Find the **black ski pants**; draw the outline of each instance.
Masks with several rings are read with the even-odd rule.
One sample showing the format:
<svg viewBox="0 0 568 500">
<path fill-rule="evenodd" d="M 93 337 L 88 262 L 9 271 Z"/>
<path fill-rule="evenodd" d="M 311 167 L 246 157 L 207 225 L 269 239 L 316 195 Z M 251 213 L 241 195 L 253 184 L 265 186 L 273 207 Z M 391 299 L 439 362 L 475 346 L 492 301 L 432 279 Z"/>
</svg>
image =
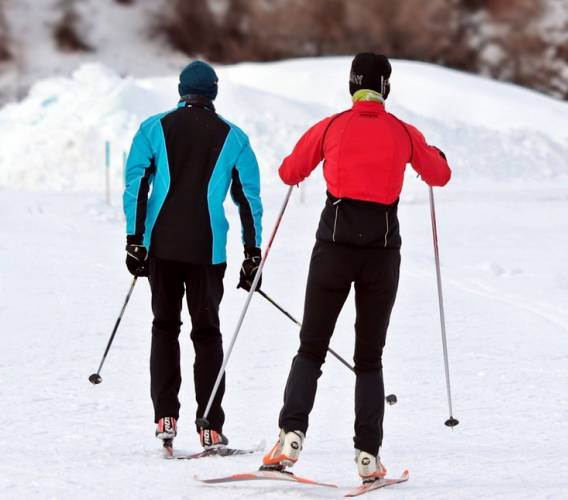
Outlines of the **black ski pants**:
<svg viewBox="0 0 568 500">
<path fill-rule="evenodd" d="M 286 432 L 296 430 L 307 432 L 309 415 L 313 406 L 317 389 L 317 383 L 337 318 L 354 282 L 356 313 L 354 361 L 356 374 L 355 393 L 355 448 L 377 455 L 382 442 L 382 424 L 384 412 L 384 391 L 381 359 L 392 308 L 395 301 L 399 278 L 400 254 L 399 249 L 368 248 L 341 245 L 324 241 L 317 241 L 312 254 L 306 292 L 303 323 L 300 333 L 300 348 L 292 363 L 284 394 L 284 404 L 280 414 L 279 424 Z"/>
<path fill-rule="evenodd" d="M 163 260 L 150 257 L 149 278 L 152 294 L 153 326 L 150 362 L 151 380 L 151 396 L 153 402 L 156 422 L 163 417 L 170 416 L 178 418 L 180 405 L 178 395 L 181 383 L 179 335 L 181 324 L 182 300 L 185 292 L 192 324 L 191 337 L 195 351 L 194 380 L 197 407 L 196 418 L 202 417 L 223 360 L 222 338 L 219 326 L 219 307 L 223 294 L 223 278 L 227 264 L 209 265 L 199 265 Z M 207 419 L 213 429 L 221 432 L 224 421 L 224 414 L 221 404 L 225 388 L 225 379 L 223 378 Z"/>
</svg>

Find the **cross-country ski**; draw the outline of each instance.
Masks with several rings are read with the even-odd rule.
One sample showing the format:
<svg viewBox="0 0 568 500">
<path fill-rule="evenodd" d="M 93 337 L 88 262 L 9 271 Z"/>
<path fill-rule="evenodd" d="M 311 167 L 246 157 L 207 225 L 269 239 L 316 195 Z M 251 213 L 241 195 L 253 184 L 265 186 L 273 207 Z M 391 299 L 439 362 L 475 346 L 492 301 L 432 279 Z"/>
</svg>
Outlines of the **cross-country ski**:
<svg viewBox="0 0 568 500">
<path fill-rule="evenodd" d="M 254 447 L 250 448 L 243 448 L 219 447 L 192 453 L 186 453 L 182 451 L 174 450 L 172 447 L 165 457 L 169 459 L 184 460 L 192 460 L 209 457 L 229 457 L 237 455 L 247 455 L 257 453 L 263 451 L 265 448 L 265 443 L 264 441 Z"/>
<path fill-rule="evenodd" d="M 307 485 L 333 488 L 337 488 L 337 485 L 328 483 L 321 482 L 296 475 L 293 473 L 285 471 L 269 470 L 259 470 L 249 472 L 232 474 L 227 476 L 215 478 L 203 479 L 197 476 L 193 476 L 196 480 L 208 485 L 247 481 L 284 481 L 295 482 Z"/>
<path fill-rule="evenodd" d="M 164 457 L 164 458 L 168 459 L 173 458 L 174 451 L 173 448 L 173 440 L 171 439 L 166 439 L 164 440 L 163 441 L 162 450 Z"/>
</svg>

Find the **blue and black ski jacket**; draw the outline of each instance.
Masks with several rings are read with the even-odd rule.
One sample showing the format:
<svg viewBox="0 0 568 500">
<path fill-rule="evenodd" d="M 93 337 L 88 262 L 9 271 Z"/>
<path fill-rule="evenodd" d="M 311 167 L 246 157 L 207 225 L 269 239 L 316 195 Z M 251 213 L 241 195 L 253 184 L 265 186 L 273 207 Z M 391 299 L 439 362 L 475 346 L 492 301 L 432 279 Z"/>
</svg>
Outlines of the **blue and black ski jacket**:
<svg viewBox="0 0 568 500">
<path fill-rule="evenodd" d="M 199 97 L 183 98 L 176 109 L 150 117 L 143 122 L 134 138 L 125 169 L 125 187 L 123 203 L 129 241 L 143 243 L 151 255 L 160 259 L 199 264 L 217 264 L 225 262 L 228 225 L 223 204 L 230 187 L 232 198 L 238 207 L 242 226 L 242 236 L 245 247 L 260 247 L 262 207 L 260 196 L 260 179 L 258 163 L 247 136 L 242 130 L 217 115 L 211 102 Z"/>
</svg>

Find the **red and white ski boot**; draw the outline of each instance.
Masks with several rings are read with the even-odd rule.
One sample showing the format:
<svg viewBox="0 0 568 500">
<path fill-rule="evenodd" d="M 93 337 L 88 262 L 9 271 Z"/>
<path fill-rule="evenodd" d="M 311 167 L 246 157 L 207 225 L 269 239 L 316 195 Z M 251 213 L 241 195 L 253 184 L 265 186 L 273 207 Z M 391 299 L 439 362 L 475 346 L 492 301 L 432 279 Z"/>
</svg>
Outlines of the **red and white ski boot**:
<svg viewBox="0 0 568 500">
<path fill-rule="evenodd" d="M 164 440 L 168 439 L 172 440 L 176 437 L 177 433 L 177 419 L 173 417 L 164 417 L 159 419 L 156 429 L 155 434 L 157 438 Z"/>
<path fill-rule="evenodd" d="M 279 439 L 268 453 L 263 458 L 263 465 L 260 470 L 278 470 L 282 471 L 286 467 L 292 467 L 297 461 L 303 446 L 303 441 L 305 437 L 304 433 L 299 430 L 287 432 L 280 430 Z"/>
<path fill-rule="evenodd" d="M 173 456 L 173 440 L 177 434 L 177 419 L 173 417 L 164 417 L 159 419 L 156 429 L 155 434 L 156 437 L 162 440 L 165 453 L 166 457 L 170 457 Z"/>
<path fill-rule="evenodd" d="M 212 429 L 201 429 L 199 435 L 200 433 L 200 440 L 201 444 L 205 450 L 210 450 L 227 447 L 228 443 L 228 438 L 220 432 Z"/>
</svg>

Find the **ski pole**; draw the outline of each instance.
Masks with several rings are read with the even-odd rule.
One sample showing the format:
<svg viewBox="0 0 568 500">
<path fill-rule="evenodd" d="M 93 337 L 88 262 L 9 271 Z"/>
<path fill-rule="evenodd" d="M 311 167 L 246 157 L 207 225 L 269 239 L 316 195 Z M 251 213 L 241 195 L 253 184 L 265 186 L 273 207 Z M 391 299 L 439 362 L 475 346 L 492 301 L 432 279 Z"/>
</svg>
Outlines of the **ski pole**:
<svg viewBox="0 0 568 500">
<path fill-rule="evenodd" d="M 441 328 L 444 360 L 446 383 L 449 412 L 449 419 L 445 421 L 445 425 L 449 427 L 454 427 L 458 425 L 459 421 L 453 417 L 452 401 L 450 381 L 449 363 L 448 356 L 446 332 L 445 319 L 443 300 L 442 287 L 438 241 L 436 218 L 433 190 L 432 187 L 429 187 L 429 196 L 433 238 L 433 242 L 436 268 L 437 284 L 439 305 L 439 309 Z"/>
<path fill-rule="evenodd" d="M 257 294 L 258 293 L 281 312 L 286 316 L 294 323 L 301 328 L 302 324 L 265 293 L 263 290 L 257 290 Z M 342 357 L 338 354 L 330 347 L 328 347 L 328 352 L 332 355 L 345 366 L 353 372 L 354 372 L 354 368 Z"/>
<path fill-rule="evenodd" d="M 258 285 L 264 265 L 267 259 L 274 240 L 292 193 L 294 186 L 290 186 L 284 200 L 271 235 L 266 249 L 260 263 L 254 279 L 252 283 L 244 305 L 236 326 L 233 336 L 219 372 L 210 396 L 204 413 L 201 418 L 196 419 L 196 425 L 202 429 L 209 427 L 207 419 L 210 410 L 224 374 L 231 354 L 249 306 L 253 295 Z"/>
<path fill-rule="evenodd" d="M 256 291 L 294 323 L 301 328 L 302 324 L 297 320 L 288 312 L 271 298 L 262 290 L 260 289 Z M 355 369 L 343 358 L 333 350 L 329 346 L 328 351 L 355 374 Z M 394 394 L 389 394 L 385 399 L 389 405 L 393 405 L 397 403 L 397 396 Z"/>
<path fill-rule="evenodd" d="M 90 375 L 89 380 L 92 384 L 96 385 L 102 383 L 102 378 L 100 374 L 102 368 L 113 341 L 119 325 L 125 311 L 127 305 L 131 296 L 135 285 L 137 281 L 137 276 L 135 276 L 132 281 L 127 295 L 121 311 L 117 319 L 108 342 L 101 361 L 99 366 L 97 372 Z"/>
</svg>

